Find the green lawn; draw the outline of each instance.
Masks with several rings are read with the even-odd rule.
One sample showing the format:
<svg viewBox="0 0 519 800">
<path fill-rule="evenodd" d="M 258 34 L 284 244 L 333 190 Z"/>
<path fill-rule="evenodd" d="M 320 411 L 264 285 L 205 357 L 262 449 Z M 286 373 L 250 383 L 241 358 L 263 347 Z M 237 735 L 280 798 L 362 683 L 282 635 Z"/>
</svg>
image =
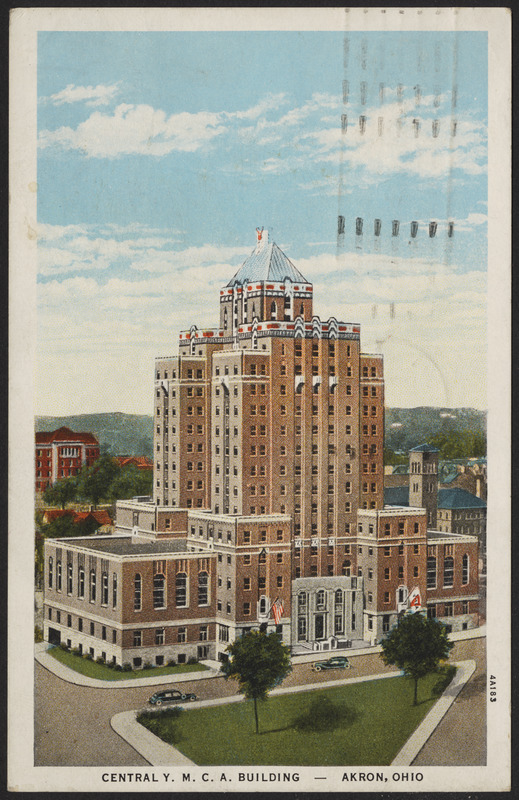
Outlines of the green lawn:
<svg viewBox="0 0 519 800">
<path fill-rule="evenodd" d="M 172 666 L 157 667 L 149 669 L 143 669 L 127 672 L 117 671 L 102 664 L 86 659 L 64 650 L 59 647 L 54 647 L 48 651 L 55 659 L 79 673 L 94 678 L 107 681 L 116 681 L 165 675 L 202 671 L 209 669 L 205 665 L 197 663 L 193 664 L 183 664 Z"/>
<path fill-rule="evenodd" d="M 451 667 L 448 678 L 433 674 L 419 681 L 418 706 L 412 706 L 414 683 L 407 678 L 397 677 L 326 689 L 271 697 L 264 703 L 259 703 L 260 734 L 255 734 L 252 700 L 212 708 L 184 710 L 180 713 L 171 709 L 152 716 L 149 712 L 137 718 L 157 735 L 175 746 L 198 765 L 283 765 L 287 766 L 388 765 L 435 702 L 454 673 Z"/>
</svg>

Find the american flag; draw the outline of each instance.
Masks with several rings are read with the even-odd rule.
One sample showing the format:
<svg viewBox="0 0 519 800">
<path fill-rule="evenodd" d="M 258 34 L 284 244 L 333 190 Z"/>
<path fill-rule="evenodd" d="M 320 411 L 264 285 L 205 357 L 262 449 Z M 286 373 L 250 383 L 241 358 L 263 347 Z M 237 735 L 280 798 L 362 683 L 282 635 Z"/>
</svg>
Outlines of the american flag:
<svg viewBox="0 0 519 800">
<path fill-rule="evenodd" d="M 277 597 L 272 606 L 272 610 L 274 619 L 276 625 L 278 625 L 284 611 L 283 601 Z"/>
</svg>

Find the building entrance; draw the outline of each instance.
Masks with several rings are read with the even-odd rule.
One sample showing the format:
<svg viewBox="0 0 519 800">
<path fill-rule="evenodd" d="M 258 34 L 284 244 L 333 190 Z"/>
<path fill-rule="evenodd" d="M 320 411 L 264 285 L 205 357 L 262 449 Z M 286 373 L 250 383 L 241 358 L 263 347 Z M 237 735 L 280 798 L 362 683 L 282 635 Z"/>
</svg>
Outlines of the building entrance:
<svg viewBox="0 0 519 800">
<path fill-rule="evenodd" d="M 49 644 L 55 645 L 59 645 L 61 641 L 60 632 L 59 630 L 49 627 L 48 632 L 48 637 Z"/>
<path fill-rule="evenodd" d="M 324 614 L 317 614 L 315 617 L 315 639 L 324 639 Z"/>
</svg>

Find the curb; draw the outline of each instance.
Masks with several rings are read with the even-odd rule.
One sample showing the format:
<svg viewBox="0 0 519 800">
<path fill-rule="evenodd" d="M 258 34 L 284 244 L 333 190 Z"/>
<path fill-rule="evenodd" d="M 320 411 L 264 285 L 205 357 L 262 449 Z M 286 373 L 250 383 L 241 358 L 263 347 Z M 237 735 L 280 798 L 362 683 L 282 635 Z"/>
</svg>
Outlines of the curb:
<svg viewBox="0 0 519 800">
<path fill-rule="evenodd" d="M 410 766 L 454 702 L 462 689 L 476 670 L 476 662 L 472 660 L 452 663 L 458 669 L 452 680 L 439 699 L 407 741 L 392 762 L 390 766 Z"/>
<path fill-rule="evenodd" d="M 166 684 L 174 684 L 189 681 L 194 681 L 220 677 L 220 672 L 211 668 L 207 670 L 141 678 L 106 680 L 95 679 L 77 672 L 58 661 L 45 650 L 39 649 L 37 644 L 35 651 L 35 660 L 47 670 L 66 682 L 91 688 L 110 689 L 118 689 L 148 687 Z"/>
</svg>

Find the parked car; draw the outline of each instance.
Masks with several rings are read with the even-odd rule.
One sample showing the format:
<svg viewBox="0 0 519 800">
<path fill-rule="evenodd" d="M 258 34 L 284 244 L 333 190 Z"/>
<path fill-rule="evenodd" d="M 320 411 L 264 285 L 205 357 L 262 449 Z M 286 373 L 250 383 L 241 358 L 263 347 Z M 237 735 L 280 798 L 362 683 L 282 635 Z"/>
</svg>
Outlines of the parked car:
<svg viewBox="0 0 519 800">
<path fill-rule="evenodd" d="M 352 667 L 347 657 L 337 656 L 329 659 L 325 661 L 321 661 L 315 662 L 312 666 L 312 671 L 318 671 L 332 669 L 348 669 Z"/>
<path fill-rule="evenodd" d="M 149 703 L 153 705 L 160 706 L 164 703 L 173 703 L 195 701 L 198 697 L 192 693 L 184 693 L 176 689 L 174 690 L 166 690 L 154 693 L 149 699 Z"/>
</svg>

